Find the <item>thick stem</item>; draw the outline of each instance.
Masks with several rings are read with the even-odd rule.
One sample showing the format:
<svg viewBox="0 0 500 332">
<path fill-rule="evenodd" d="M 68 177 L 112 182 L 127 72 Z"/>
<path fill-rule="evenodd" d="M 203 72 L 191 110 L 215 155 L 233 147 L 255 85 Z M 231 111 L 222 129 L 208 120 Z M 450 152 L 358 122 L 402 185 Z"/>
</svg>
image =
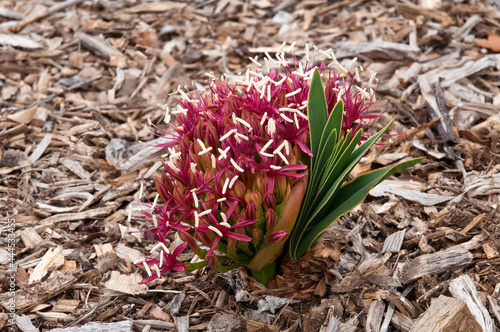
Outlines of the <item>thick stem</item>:
<svg viewBox="0 0 500 332">
<path fill-rule="evenodd" d="M 276 276 L 277 268 L 279 259 L 273 261 L 268 265 L 263 268 L 259 271 L 251 270 L 251 274 L 257 281 L 261 283 L 265 286 L 267 287 L 269 281 Z"/>
</svg>

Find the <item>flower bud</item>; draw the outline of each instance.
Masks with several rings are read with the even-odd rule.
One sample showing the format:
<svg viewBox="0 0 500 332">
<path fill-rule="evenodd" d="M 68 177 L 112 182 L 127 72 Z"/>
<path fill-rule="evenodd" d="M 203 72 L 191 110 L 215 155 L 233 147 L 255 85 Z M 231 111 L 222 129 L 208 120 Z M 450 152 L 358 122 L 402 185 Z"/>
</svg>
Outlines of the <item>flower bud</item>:
<svg viewBox="0 0 500 332">
<path fill-rule="evenodd" d="M 218 269 L 218 260 L 215 254 L 211 253 L 211 254 L 205 256 L 204 260 L 210 267 L 211 268 L 215 271 L 219 270 Z"/>
<path fill-rule="evenodd" d="M 254 188 L 252 191 L 248 190 L 247 191 L 245 195 L 245 201 L 248 203 L 250 203 L 250 201 L 254 201 L 254 202 L 257 207 L 262 205 L 262 196 L 258 190 Z"/>
<path fill-rule="evenodd" d="M 177 233 L 182 241 L 186 242 L 190 249 L 197 255 L 199 254 L 200 250 L 200 249 L 195 240 L 190 234 L 184 231 L 182 231 L 178 230 Z"/>
<path fill-rule="evenodd" d="M 286 232 L 282 230 L 278 231 L 276 231 L 268 235 L 266 238 L 267 243 L 276 243 L 280 242 L 288 237 L 289 234 Z"/>
<path fill-rule="evenodd" d="M 286 177 L 282 176 L 278 176 L 275 180 L 275 185 L 277 189 L 277 196 L 280 198 L 284 198 L 285 195 L 287 191 L 287 181 Z"/>
<path fill-rule="evenodd" d="M 233 251 L 235 249 L 238 242 L 239 241 L 233 238 L 229 237 L 228 239 L 228 243 L 227 252 L 229 253 Z"/>
<path fill-rule="evenodd" d="M 262 236 L 262 231 L 258 228 L 254 228 L 252 231 L 252 241 L 254 244 L 258 244 L 259 243 Z"/>
<path fill-rule="evenodd" d="M 245 210 L 245 219 L 248 220 L 253 220 L 257 219 L 256 214 L 257 207 L 256 206 L 255 202 L 252 200 L 251 199 L 247 206 Z"/>
<path fill-rule="evenodd" d="M 271 192 L 267 192 L 264 197 L 264 203 L 265 203 L 267 208 L 270 209 L 275 209 L 276 207 L 276 199 L 275 195 Z"/>
<path fill-rule="evenodd" d="M 244 197 L 246 189 L 247 189 L 243 183 L 242 181 L 238 180 L 237 179 L 232 188 L 232 189 L 235 195 L 239 196 L 240 197 Z"/>
<path fill-rule="evenodd" d="M 276 221 L 276 214 L 275 210 L 272 209 L 268 209 L 266 215 L 266 229 L 269 231 L 274 229 Z"/>
</svg>

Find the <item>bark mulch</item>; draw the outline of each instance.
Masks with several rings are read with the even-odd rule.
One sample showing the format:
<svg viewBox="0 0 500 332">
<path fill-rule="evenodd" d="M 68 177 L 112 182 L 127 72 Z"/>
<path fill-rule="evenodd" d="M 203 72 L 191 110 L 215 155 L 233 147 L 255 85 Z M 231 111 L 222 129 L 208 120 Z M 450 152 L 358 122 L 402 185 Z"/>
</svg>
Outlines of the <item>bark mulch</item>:
<svg viewBox="0 0 500 332">
<path fill-rule="evenodd" d="M 0 0 L 0 272 L 0 329 L 8 331 L 96 331 L 110 329 L 121 331 L 470 331 L 496 331 L 500 326 L 500 236 L 498 203 L 500 190 L 500 54 L 500 3 L 496 0 L 475 1 L 427 0 L 415 1 L 239 0 L 183 1 L 107 0 L 21 1 Z M 235 75 L 244 71 L 250 57 L 276 52 L 283 41 L 315 44 L 321 49 L 332 48 L 341 64 L 356 56 L 366 75 L 377 71 L 379 80 L 372 112 L 384 114 L 373 124 L 376 129 L 398 116 L 389 133 L 396 134 L 372 150 L 355 169 L 356 174 L 412 157 L 425 156 L 426 160 L 375 187 L 363 204 L 331 226 L 316 247 L 296 264 L 285 262 L 271 289 L 263 289 L 241 269 L 219 275 L 203 268 L 191 274 L 173 273 L 147 285 L 137 285 L 146 273 L 131 263 L 148 253 L 153 242 L 128 232 L 149 227 L 140 217 L 139 191 L 155 198 L 154 179 L 162 173 L 161 156 L 168 151 L 143 144 L 158 141 L 145 126 L 149 120 L 163 128 L 164 105 L 175 106 L 177 85 L 203 89 L 207 81 L 206 73 Z M 9 321 L 11 294 L 9 235 L 15 233 L 15 322 Z"/>
</svg>

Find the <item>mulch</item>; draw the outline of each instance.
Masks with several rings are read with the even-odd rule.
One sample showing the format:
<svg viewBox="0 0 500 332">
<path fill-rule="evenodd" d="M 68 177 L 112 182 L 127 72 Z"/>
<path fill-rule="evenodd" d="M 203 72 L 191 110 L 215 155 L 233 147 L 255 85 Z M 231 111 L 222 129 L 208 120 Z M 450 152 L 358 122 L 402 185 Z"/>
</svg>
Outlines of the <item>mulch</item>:
<svg viewBox="0 0 500 332">
<path fill-rule="evenodd" d="M 498 204 L 500 189 L 500 36 L 500 5 L 497 0 L 479 1 L 424 0 L 407 2 L 391 1 L 264 0 L 164 1 L 126 0 L 0 1 L 0 226 L 0 329 L 8 331 L 92 331 L 112 328 L 121 331 L 392 331 L 451 331 L 456 323 L 469 322 L 492 332 L 500 327 L 500 237 Z M 244 71 L 252 56 L 276 53 L 283 41 L 295 42 L 298 50 L 307 43 L 332 50 L 343 65 L 356 56 L 366 78 L 375 71 L 379 80 L 372 112 L 384 114 L 372 124 L 375 131 L 397 116 L 389 134 L 402 134 L 384 138 L 356 167 L 355 174 L 413 157 L 426 156 L 425 161 L 383 182 L 369 194 L 365 202 L 330 227 L 316 247 L 298 263 L 284 262 L 272 288 L 265 289 L 241 269 L 218 275 L 205 267 L 190 274 L 172 273 L 146 285 L 136 284 L 147 274 L 132 263 L 150 251 L 153 242 L 130 233 L 150 226 L 139 217 L 141 206 L 137 199 L 142 192 L 155 199 L 154 179 L 162 174 L 161 156 L 169 151 L 147 145 L 160 142 L 145 125 L 150 121 L 164 129 L 164 104 L 175 108 L 178 85 L 202 90 L 207 84 L 206 72 L 233 77 Z M 15 220 L 16 320 L 9 322 L 10 283 L 8 235 Z M 181 258 L 192 259 L 194 254 L 185 253 Z"/>
</svg>

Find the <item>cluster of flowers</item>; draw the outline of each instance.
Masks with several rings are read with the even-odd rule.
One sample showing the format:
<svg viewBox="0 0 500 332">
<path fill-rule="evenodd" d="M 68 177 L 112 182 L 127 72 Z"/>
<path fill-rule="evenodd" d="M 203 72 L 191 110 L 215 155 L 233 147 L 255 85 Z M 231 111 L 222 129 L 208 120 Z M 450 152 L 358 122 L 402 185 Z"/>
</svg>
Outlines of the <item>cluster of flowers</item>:
<svg viewBox="0 0 500 332">
<path fill-rule="evenodd" d="M 179 89 L 179 106 L 174 110 L 166 109 L 165 122 L 169 122 L 174 115 L 178 123 L 171 123 L 175 132 L 161 134 L 170 141 L 159 146 L 168 147 L 169 157 L 164 162 L 165 172 L 160 179 L 156 179 L 156 186 L 161 202 L 149 202 L 143 210 L 143 218 L 154 225 L 146 231 L 158 241 L 151 251 L 154 257 L 146 257 L 134 263 L 145 268 L 149 276 L 142 283 L 150 282 L 170 270 L 183 271 L 189 266 L 179 261 L 178 256 L 187 246 L 214 270 L 221 271 L 240 266 L 255 266 L 254 258 L 257 252 L 265 250 L 273 243 L 284 243 L 289 234 L 281 224 L 289 221 L 279 219 L 284 209 L 301 203 L 302 195 L 293 195 L 293 188 L 298 179 L 305 177 L 312 153 L 309 147 L 309 128 L 307 114 L 307 101 L 312 74 L 317 67 L 325 82 L 325 92 L 329 113 L 340 98 L 345 106 L 342 128 L 344 133 L 351 129 L 358 130 L 367 124 L 362 121 L 379 115 L 367 115 L 368 108 L 374 99 L 373 82 L 375 75 L 362 87 L 356 85 L 360 80 L 358 67 L 351 69 L 356 59 L 344 67 L 336 59 L 332 50 L 323 51 L 315 48 L 314 56 L 310 56 L 309 45 L 305 47 L 304 64 L 293 53 L 290 60 L 285 54 L 293 52 L 294 43 L 285 50 L 284 43 L 274 58 L 267 53 L 261 64 L 256 56 L 244 74 L 229 82 L 228 77 L 217 78 L 212 74 L 208 74 L 210 82 L 209 89 L 202 93 L 195 92 L 187 93 Z M 173 250 L 169 250 L 169 236 L 173 231 L 185 242 Z M 287 203 L 288 198 L 295 200 Z"/>
</svg>

